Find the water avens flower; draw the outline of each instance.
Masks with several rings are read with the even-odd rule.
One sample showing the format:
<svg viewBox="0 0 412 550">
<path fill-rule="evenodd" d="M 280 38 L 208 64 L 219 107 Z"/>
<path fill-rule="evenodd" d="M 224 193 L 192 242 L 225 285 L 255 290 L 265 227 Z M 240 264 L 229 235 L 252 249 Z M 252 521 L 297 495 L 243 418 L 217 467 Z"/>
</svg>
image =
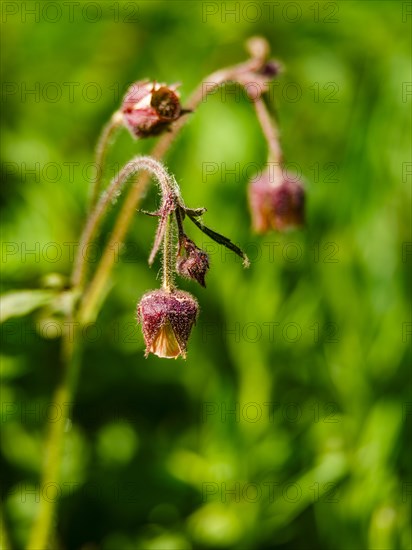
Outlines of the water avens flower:
<svg viewBox="0 0 412 550">
<path fill-rule="evenodd" d="M 142 298 L 137 307 L 137 320 L 141 324 L 146 346 L 146 358 L 150 352 L 162 358 L 169 358 L 186 357 L 187 343 L 193 326 L 196 322 L 199 309 L 196 299 L 186 291 L 160 289 L 147 292 Z"/>
<path fill-rule="evenodd" d="M 129 89 L 124 97 L 120 112 L 122 113 L 124 123 L 134 137 L 142 138 L 156 135 L 168 129 L 171 123 L 176 120 L 183 114 L 189 112 L 181 107 L 179 94 L 176 90 L 176 85 L 169 86 L 149 81 L 140 81 L 133 84 Z"/>
<path fill-rule="evenodd" d="M 279 231 L 300 227 L 304 224 L 305 196 L 303 185 L 298 177 L 279 168 L 276 170 L 266 170 L 258 177 L 251 181 L 248 191 L 249 199 L 249 204 L 252 217 L 252 225 L 255 232 L 260 233 L 264 233 L 272 229 Z"/>
<path fill-rule="evenodd" d="M 138 304 L 137 311 L 137 318 L 142 327 L 143 334 L 146 344 L 146 357 L 151 353 L 166 358 L 186 357 L 187 342 L 198 314 L 198 305 L 196 299 L 186 292 L 178 290 L 174 283 L 175 272 L 194 279 L 204 286 L 204 278 L 209 265 L 208 257 L 185 233 L 183 223 L 185 219 L 189 219 L 204 233 L 220 244 L 242 257 L 245 267 L 249 263 L 246 255 L 229 239 L 217 233 L 204 225 L 201 219 L 206 210 L 202 208 L 190 209 L 184 204 L 179 187 L 174 177 L 168 173 L 161 163 L 149 157 L 136 157 L 128 166 L 126 173 L 130 174 L 140 166 L 150 170 L 157 178 L 162 199 L 159 208 L 154 212 L 141 212 L 158 218 L 158 225 L 148 263 L 152 265 L 159 250 L 162 245 L 162 289 L 147 292 Z M 176 250 L 176 232 L 179 245 Z M 183 249 L 185 256 L 181 256 Z"/>
</svg>

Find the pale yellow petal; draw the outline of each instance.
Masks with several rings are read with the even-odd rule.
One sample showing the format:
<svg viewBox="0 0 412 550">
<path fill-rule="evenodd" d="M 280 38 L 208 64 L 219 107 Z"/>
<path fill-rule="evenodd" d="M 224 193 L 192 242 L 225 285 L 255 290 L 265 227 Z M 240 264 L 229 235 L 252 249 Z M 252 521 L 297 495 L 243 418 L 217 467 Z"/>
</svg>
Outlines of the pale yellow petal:
<svg viewBox="0 0 412 550">
<path fill-rule="evenodd" d="M 157 335 L 151 346 L 149 351 L 159 357 L 164 358 L 176 358 L 181 355 L 181 350 L 177 340 L 174 332 L 169 322 L 168 322 L 163 326 L 162 326 Z"/>
</svg>

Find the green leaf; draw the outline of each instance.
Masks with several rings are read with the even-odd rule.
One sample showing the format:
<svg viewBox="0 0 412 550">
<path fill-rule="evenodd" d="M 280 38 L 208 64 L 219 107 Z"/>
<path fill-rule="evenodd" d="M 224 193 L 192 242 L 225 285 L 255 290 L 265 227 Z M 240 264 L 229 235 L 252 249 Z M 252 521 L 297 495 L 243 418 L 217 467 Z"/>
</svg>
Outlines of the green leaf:
<svg viewBox="0 0 412 550">
<path fill-rule="evenodd" d="M 51 303 L 56 296 L 55 291 L 43 290 L 23 290 L 21 291 L 7 293 L 0 298 L 0 323 L 2 323 L 13 317 L 19 317 L 27 315 L 39 308 Z"/>
</svg>

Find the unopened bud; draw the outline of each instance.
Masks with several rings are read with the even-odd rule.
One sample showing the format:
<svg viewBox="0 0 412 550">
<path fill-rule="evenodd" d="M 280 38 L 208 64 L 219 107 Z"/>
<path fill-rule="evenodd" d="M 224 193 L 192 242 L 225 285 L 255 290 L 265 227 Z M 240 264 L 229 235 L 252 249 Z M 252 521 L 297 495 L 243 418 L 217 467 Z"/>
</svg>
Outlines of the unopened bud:
<svg viewBox="0 0 412 550">
<path fill-rule="evenodd" d="M 253 229 L 258 233 L 264 233 L 271 229 L 281 231 L 302 226 L 304 222 L 305 200 L 305 193 L 301 182 L 294 174 L 285 173 L 280 170 L 271 175 L 267 169 L 260 177 L 252 181 L 249 187 L 249 204 L 251 212 Z"/>
<path fill-rule="evenodd" d="M 201 286 L 206 287 L 205 276 L 209 268 L 209 258 L 206 253 L 195 245 L 195 243 L 185 236 L 182 239 L 181 245 L 184 249 L 186 253 L 186 257 L 178 257 L 176 267 L 177 272 L 183 277 L 190 279 L 196 280 Z"/>
</svg>

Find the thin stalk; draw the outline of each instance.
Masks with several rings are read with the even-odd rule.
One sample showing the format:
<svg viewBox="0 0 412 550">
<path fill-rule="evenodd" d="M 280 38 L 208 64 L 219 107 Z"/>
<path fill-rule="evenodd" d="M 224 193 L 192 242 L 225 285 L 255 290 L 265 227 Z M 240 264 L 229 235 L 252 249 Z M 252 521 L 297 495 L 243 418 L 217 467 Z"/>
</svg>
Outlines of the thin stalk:
<svg viewBox="0 0 412 550">
<path fill-rule="evenodd" d="M 278 128 L 273 118 L 269 113 L 263 98 L 260 97 L 253 102 L 256 113 L 258 119 L 263 133 L 268 143 L 269 149 L 269 160 L 280 165 L 283 159 L 283 155 L 280 144 Z"/>
<path fill-rule="evenodd" d="M 177 225 L 178 232 L 178 236 L 179 246 L 181 240 L 184 236 L 185 235 L 184 233 L 182 215 L 181 210 L 178 208 L 177 208 L 175 213 Z"/>
<path fill-rule="evenodd" d="M 10 542 L 5 523 L 5 520 L 3 514 L 3 510 L 1 506 L 0 509 L 0 549 L 3 550 L 9 550 L 10 548 Z"/>
<path fill-rule="evenodd" d="M 86 277 L 87 266 L 84 253 L 93 240 L 101 224 L 103 217 L 110 206 L 113 200 L 117 198 L 127 180 L 138 171 L 145 170 L 155 176 L 159 184 L 163 197 L 170 191 L 177 193 L 178 191 L 177 185 L 159 162 L 150 157 L 143 156 L 134 158 L 125 165 L 118 175 L 113 178 L 108 188 L 103 194 L 89 217 L 80 241 L 75 263 L 72 279 L 72 285 L 81 289 L 84 284 Z"/>
<path fill-rule="evenodd" d="M 64 414 L 55 422 L 50 423 L 46 440 L 43 470 L 41 482 L 42 487 L 52 484 L 59 483 L 61 459 L 63 454 L 64 438 L 64 433 L 69 430 L 71 420 L 69 415 L 80 366 L 80 352 L 77 334 L 68 330 L 63 337 L 62 355 L 63 371 L 61 380 L 54 393 L 52 401 Z M 49 499 L 41 498 L 39 505 L 39 510 L 32 529 L 27 546 L 27 550 L 36 550 L 49 548 L 49 540 L 56 508 L 56 499 Z M 77 327 L 75 323 L 69 323 L 69 326 Z"/>
<path fill-rule="evenodd" d="M 164 236 L 163 247 L 163 272 L 162 285 L 163 289 L 169 292 L 173 290 L 174 286 L 173 279 L 174 268 L 173 261 L 173 236 L 173 214 L 169 214 L 166 224 L 166 228 Z"/>
<path fill-rule="evenodd" d="M 95 152 L 95 161 L 97 169 L 97 175 L 91 190 L 90 197 L 89 210 L 91 211 L 97 201 L 100 190 L 101 184 L 103 178 L 104 166 L 107 154 L 108 148 L 115 134 L 122 124 L 122 117 L 121 113 L 117 111 L 113 115 L 108 123 L 104 127 L 99 137 Z"/>
</svg>

